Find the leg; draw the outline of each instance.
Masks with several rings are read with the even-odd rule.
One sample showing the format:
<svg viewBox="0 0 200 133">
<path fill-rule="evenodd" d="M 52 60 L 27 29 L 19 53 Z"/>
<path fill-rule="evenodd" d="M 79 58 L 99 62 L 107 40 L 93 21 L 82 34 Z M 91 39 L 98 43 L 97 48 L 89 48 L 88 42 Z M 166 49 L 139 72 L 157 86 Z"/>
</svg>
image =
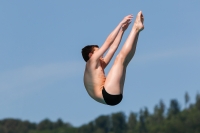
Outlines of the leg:
<svg viewBox="0 0 200 133">
<path fill-rule="evenodd" d="M 115 60 L 114 64 L 109 72 L 104 86 L 107 92 L 114 95 L 121 94 L 123 93 L 123 88 L 125 80 L 126 69 L 128 64 L 134 55 L 138 38 L 139 34 L 140 31 L 144 28 L 143 23 L 143 17 L 142 12 L 139 12 L 136 18 L 135 22 L 129 35 L 125 43 L 120 52 L 117 56 Z"/>
</svg>

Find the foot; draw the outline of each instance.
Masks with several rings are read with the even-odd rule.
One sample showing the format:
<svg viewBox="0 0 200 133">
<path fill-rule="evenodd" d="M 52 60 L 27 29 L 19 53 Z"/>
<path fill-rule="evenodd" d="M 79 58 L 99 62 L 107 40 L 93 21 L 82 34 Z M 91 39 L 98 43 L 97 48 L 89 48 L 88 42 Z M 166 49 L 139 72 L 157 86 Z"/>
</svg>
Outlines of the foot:
<svg viewBox="0 0 200 133">
<path fill-rule="evenodd" d="M 144 19 L 144 17 L 141 10 L 137 15 L 134 25 L 134 28 L 136 28 L 136 30 L 141 31 L 144 29 L 144 24 L 143 26 Z"/>
</svg>

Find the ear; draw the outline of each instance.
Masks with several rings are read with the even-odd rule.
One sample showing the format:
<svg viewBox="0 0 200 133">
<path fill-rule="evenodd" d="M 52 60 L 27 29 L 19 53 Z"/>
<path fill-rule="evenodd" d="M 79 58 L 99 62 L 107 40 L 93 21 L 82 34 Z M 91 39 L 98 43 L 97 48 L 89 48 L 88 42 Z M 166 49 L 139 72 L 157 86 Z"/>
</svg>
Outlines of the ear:
<svg viewBox="0 0 200 133">
<path fill-rule="evenodd" d="M 91 53 L 89 53 L 89 57 L 90 59 L 93 54 Z"/>
</svg>

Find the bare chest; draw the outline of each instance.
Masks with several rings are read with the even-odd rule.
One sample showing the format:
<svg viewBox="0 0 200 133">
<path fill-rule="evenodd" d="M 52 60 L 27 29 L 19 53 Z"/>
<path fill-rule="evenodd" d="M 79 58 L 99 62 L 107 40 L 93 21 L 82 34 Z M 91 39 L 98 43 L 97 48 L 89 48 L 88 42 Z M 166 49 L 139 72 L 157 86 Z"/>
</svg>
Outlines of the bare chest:
<svg viewBox="0 0 200 133">
<path fill-rule="evenodd" d="M 101 64 L 99 61 L 96 67 L 97 68 L 92 68 L 86 65 L 84 76 L 84 83 L 85 87 L 87 90 L 88 91 L 91 93 L 94 91 L 101 89 L 104 85 L 106 79 L 104 69 L 103 69 Z"/>
</svg>

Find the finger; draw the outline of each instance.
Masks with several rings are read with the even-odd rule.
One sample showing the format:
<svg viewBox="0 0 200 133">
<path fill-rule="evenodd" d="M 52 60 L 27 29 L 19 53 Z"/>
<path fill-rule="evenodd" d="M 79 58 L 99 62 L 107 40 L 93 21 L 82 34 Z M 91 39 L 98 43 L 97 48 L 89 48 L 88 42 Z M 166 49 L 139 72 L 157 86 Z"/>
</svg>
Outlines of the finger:
<svg viewBox="0 0 200 133">
<path fill-rule="evenodd" d="M 134 15 L 130 15 L 126 16 L 126 18 L 132 18 L 133 16 Z"/>
<path fill-rule="evenodd" d="M 126 19 L 129 21 L 133 19 L 134 18 L 130 17 Z"/>
<path fill-rule="evenodd" d="M 126 16 L 129 18 L 133 18 L 133 15 L 128 15 L 130 16 Z"/>
<path fill-rule="evenodd" d="M 127 18 L 130 20 L 131 20 L 134 18 L 132 17 Z"/>
</svg>

